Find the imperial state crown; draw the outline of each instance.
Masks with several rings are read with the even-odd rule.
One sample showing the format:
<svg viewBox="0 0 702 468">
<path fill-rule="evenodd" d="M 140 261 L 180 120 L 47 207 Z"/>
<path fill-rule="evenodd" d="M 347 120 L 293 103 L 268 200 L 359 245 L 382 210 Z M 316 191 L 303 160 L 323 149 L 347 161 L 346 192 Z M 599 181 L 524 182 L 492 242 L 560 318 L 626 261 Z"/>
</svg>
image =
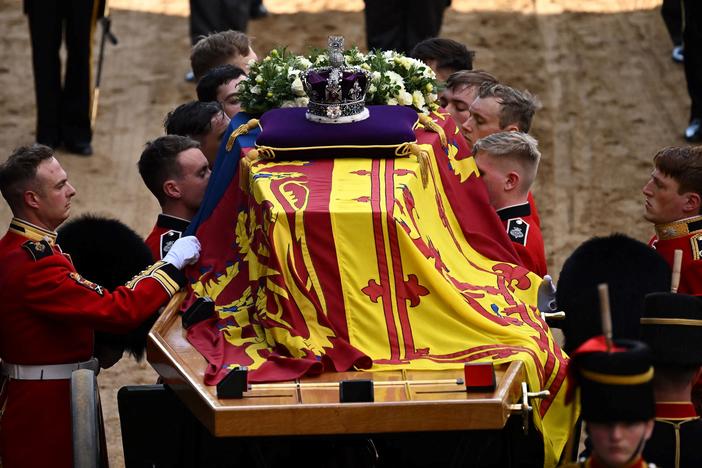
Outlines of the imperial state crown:
<svg viewBox="0 0 702 468">
<path fill-rule="evenodd" d="M 329 67 L 311 68 L 304 74 L 304 87 L 309 99 L 306 116 L 309 121 L 327 123 L 348 123 L 360 121 L 368 118 L 369 112 L 365 105 L 365 96 L 370 84 L 370 78 L 368 73 L 359 67 L 351 67 L 346 65 L 343 53 L 343 44 L 344 40 L 342 36 L 329 36 L 328 47 Z"/>
</svg>

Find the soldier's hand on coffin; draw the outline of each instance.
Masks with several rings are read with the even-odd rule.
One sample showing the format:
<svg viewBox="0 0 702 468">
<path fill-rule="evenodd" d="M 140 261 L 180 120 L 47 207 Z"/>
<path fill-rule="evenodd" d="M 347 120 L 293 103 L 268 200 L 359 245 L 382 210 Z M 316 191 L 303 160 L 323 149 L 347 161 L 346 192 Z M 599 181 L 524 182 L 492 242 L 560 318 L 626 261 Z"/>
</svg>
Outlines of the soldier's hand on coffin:
<svg viewBox="0 0 702 468">
<path fill-rule="evenodd" d="M 163 261 L 170 263 L 180 270 L 185 266 L 195 263 L 199 259 L 199 255 L 201 247 L 198 239 L 194 236 L 187 236 L 176 240 L 164 258 Z"/>
<path fill-rule="evenodd" d="M 538 308 L 541 313 L 551 313 L 556 312 L 557 308 L 556 299 L 556 289 L 551 276 L 549 275 L 545 275 L 538 289 L 537 304 Z"/>
</svg>

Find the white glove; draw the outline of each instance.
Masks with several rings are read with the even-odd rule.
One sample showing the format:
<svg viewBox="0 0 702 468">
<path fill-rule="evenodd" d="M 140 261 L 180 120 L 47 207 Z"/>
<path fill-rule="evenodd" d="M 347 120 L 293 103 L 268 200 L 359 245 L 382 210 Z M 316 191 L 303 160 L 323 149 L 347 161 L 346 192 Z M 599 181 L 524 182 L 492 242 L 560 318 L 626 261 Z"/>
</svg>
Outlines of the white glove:
<svg viewBox="0 0 702 468">
<path fill-rule="evenodd" d="M 163 259 L 164 262 L 170 263 L 180 270 L 185 266 L 194 263 L 199 259 L 199 255 L 201 247 L 199 240 L 194 236 L 186 236 L 175 241 Z"/>
<path fill-rule="evenodd" d="M 541 313 L 553 313 L 557 311 L 556 296 L 556 289 L 554 284 L 550 275 L 545 275 L 538 289 L 538 295 L 537 302 L 538 308 Z"/>
</svg>

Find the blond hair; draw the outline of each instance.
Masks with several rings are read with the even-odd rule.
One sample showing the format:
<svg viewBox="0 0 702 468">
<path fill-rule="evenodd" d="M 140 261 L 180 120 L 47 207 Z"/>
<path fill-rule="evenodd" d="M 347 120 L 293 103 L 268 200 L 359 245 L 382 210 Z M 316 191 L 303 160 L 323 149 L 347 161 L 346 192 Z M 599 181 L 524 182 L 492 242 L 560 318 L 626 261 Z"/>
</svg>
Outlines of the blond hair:
<svg viewBox="0 0 702 468">
<path fill-rule="evenodd" d="M 472 151 L 473 157 L 479 152 L 483 152 L 500 161 L 511 163 L 516 163 L 521 169 L 519 173 L 523 183 L 523 188 L 526 193 L 531 187 L 536 177 L 541 154 L 538 148 L 538 143 L 536 139 L 526 133 L 514 132 L 503 132 L 495 133 L 478 140 L 474 145 Z"/>
</svg>

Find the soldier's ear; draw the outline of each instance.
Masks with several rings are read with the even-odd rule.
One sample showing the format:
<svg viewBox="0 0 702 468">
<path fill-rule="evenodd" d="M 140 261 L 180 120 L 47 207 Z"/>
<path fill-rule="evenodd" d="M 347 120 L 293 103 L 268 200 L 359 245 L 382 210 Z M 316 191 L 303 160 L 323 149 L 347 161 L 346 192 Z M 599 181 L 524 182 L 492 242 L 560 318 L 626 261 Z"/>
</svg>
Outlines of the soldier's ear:
<svg viewBox="0 0 702 468">
<path fill-rule="evenodd" d="M 176 181 L 172 179 L 170 179 L 163 182 L 163 191 L 167 198 L 180 199 L 182 195 L 179 187 Z"/>
<path fill-rule="evenodd" d="M 518 188 L 520 180 L 520 176 L 516 171 L 511 171 L 506 174 L 505 183 L 504 187 L 505 191 L 511 191 Z"/>
<path fill-rule="evenodd" d="M 702 206 L 702 199 L 698 193 L 694 192 L 686 192 L 685 210 L 690 213 L 699 214 Z"/>
<path fill-rule="evenodd" d="M 501 131 L 508 132 L 519 132 L 520 130 L 518 125 L 516 124 L 518 123 L 513 123 L 508 125 Z"/>
<path fill-rule="evenodd" d="M 26 205 L 32 208 L 38 208 L 40 204 L 39 199 L 39 195 L 37 192 L 30 190 L 26 190 L 23 194 L 23 200 Z"/>
</svg>

